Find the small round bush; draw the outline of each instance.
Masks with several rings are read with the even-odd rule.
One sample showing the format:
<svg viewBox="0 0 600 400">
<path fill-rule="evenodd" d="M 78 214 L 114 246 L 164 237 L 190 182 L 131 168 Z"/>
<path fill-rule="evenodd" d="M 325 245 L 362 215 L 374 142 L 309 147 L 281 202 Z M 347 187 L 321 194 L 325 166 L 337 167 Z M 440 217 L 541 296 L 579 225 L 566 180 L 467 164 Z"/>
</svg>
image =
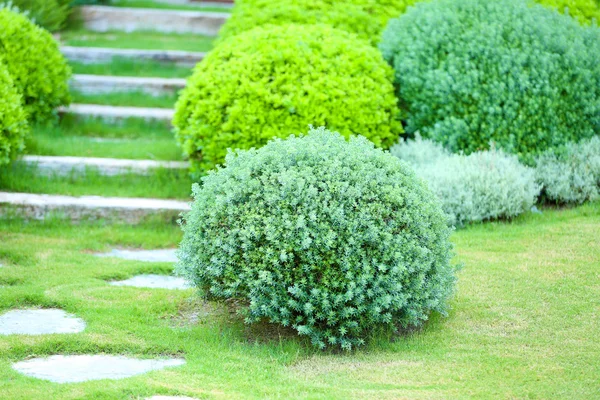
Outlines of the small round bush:
<svg viewBox="0 0 600 400">
<path fill-rule="evenodd" d="M 600 137 L 596 136 L 577 143 L 570 143 L 561 149 L 544 153 L 537 159 L 536 174 L 537 179 L 543 188 L 543 197 L 547 200 L 559 203 L 581 203 L 598 199 L 600 195 Z"/>
<path fill-rule="evenodd" d="M 418 3 L 401 17 L 390 22 L 380 47 L 385 57 L 394 67 L 400 103 L 407 110 L 406 129 L 409 134 L 419 132 L 424 137 L 440 142 L 453 152 L 464 151 L 468 153 L 488 148 L 493 141 L 497 148 L 519 155 L 522 160 L 532 164 L 535 155 L 551 147 L 559 146 L 600 132 L 600 29 L 581 26 L 573 19 L 541 6 L 520 0 L 441 0 Z"/>
<path fill-rule="evenodd" d="M 70 0 L 0 0 L 0 8 L 7 7 L 14 11 L 21 12 L 38 25 L 52 32 L 57 31 L 63 27 L 70 13 Z"/>
<path fill-rule="evenodd" d="M 276 1 L 264 0 L 238 0 L 231 17 L 220 31 L 220 38 L 227 38 L 266 24 L 280 25 L 295 24 L 326 24 L 345 31 L 353 33 L 375 45 L 379 42 L 381 33 L 390 18 L 396 17 L 404 12 L 406 8 L 418 0 L 347 0 L 343 1 L 335 0 L 280 0 Z"/>
<path fill-rule="evenodd" d="M 183 226 L 184 236 L 179 252 L 178 271 L 197 285 L 206 296 L 217 299 L 233 299 L 247 306 L 247 323 L 262 319 L 293 328 L 301 335 L 309 336 L 313 344 L 321 348 L 332 346 L 347 349 L 363 343 L 373 328 L 381 326 L 420 326 L 432 311 L 444 312 L 455 280 L 451 257 L 450 230 L 437 200 L 406 164 L 380 149 L 363 137 L 351 137 L 348 142 L 339 134 L 319 128 L 305 136 L 271 140 L 264 148 L 229 153 L 224 167 L 210 172 L 201 185 L 193 185 L 195 200 Z"/>
<path fill-rule="evenodd" d="M 245 149 L 262 146 L 272 137 L 284 137 L 302 132 L 310 125 L 325 125 L 347 136 L 361 133 L 380 147 L 389 148 L 402 132 L 392 80 L 392 71 L 377 51 L 351 34 L 321 25 L 304 26 L 290 25 L 284 27 L 274 26 L 257 28 L 223 42 L 198 65 L 176 105 L 174 124 L 178 141 L 191 160 L 194 170 L 207 171 L 223 161 L 228 149 Z"/>
<path fill-rule="evenodd" d="M 32 122 L 44 122 L 54 118 L 56 108 L 70 103 L 68 82 L 71 72 L 66 61 L 60 52 L 58 44 L 50 33 L 32 23 L 24 16 L 6 9 L 0 9 L 0 53 L 17 89 L 22 95 L 23 105 Z"/>
<path fill-rule="evenodd" d="M 24 148 L 24 137 L 28 130 L 26 115 L 21 106 L 21 98 L 14 86 L 13 82 L 4 66 L 0 61 L 0 165 L 6 164 L 18 154 Z"/>
<path fill-rule="evenodd" d="M 550 7 L 564 14 L 567 14 L 578 20 L 581 24 L 590 25 L 594 20 L 600 25 L 600 2 L 597 0 L 535 0 L 543 5 Z"/>
<path fill-rule="evenodd" d="M 536 183 L 534 170 L 519 163 L 517 157 L 496 150 L 477 152 L 467 155 L 452 154 L 446 151 L 437 143 L 417 137 L 417 139 L 401 142 L 390 149 L 392 154 L 409 163 L 420 177 L 426 181 L 429 187 L 441 201 L 443 210 L 449 217 L 449 224 L 460 226 L 468 223 L 503 218 L 511 218 L 527 211 L 533 206 L 540 191 L 540 186 Z"/>
</svg>

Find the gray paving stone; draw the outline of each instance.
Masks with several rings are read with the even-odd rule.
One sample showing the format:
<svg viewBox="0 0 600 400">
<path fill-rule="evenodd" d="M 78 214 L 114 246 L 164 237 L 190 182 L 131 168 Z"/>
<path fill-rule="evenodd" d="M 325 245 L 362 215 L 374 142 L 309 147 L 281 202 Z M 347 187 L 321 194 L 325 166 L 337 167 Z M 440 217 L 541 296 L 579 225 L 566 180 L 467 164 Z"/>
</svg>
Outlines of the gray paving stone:
<svg viewBox="0 0 600 400">
<path fill-rule="evenodd" d="M 148 120 L 161 120 L 169 122 L 173 119 L 174 109 L 158 108 L 132 107 L 99 105 L 93 104 L 71 104 L 70 106 L 59 108 L 59 112 L 72 114 L 82 116 L 98 117 L 112 120 L 130 118 L 140 118 Z"/>
<path fill-rule="evenodd" d="M 66 58 L 72 61 L 80 62 L 85 64 L 104 63 L 109 63 L 115 58 L 121 58 L 134 60 L 138 61 L 142 60 L 159 62 L 167 64 L 173 64 L 185 67 L 192 67 L 204 59 L 207 53 L 201 52 L 194 52 L 171 50 L 150 50 L 128 49 L 85 47 L 61 46 L 61 51 Z"/>
<path fill-rule="evenodd" d="M 37 358 L 20 362 L 13 364 L 13 369 L 27 376 L 59 383 L 71 383 L 105 379 L 122 379 L 156 370 L 182 365 L 186 362 L 182 359 L 160 359 L 154 360 L 133 358 L 121 356 L 99 355 L 78 355 L 70 356 L 56 355 L 46 358 Z"/>
<path fill-rule="evenodd" d="M 85 328 L 85 323 L 82 319 L 78 318 L 59 309 L 32 309 L 30 310 L 12 310 L 0 316 L 0 335 L 22 334 L 27 335 L 61 334 L 82 332 Z"/>
<path fill-rule="evenodd" d="M 186 79 L 174 78 L 133 77 L 95 75 L 75 74 L 70 81 L 70 87 L 86 94 L 101 94 L 123 92 L 140 92 L 156 96 L 167 94 L 172 94 L 185 87 L 186 83 Z"/>
<path fill-rule="evenodd" d="M 176 249 L 143 250 L 126 250 L 114 249 L 108 253 L 95 254 L 100 257 L 113 257 L 123 259 L 150 262 L 170 262 L 174 263 L 178 261 L 176 254 Z"/>
<path fill-rule="evenodd" d="M 150 274 L 145 274 L 143 275 L 138 275 L 126 280 L 110 282 L 111 285 L 118 286 L 128 286 L 141 288 L 164 289 L 169 289 L 173 290 L 178 289 L 187 289 L 192 286 L 184 279 L 179 277 Z"/>
</svg>

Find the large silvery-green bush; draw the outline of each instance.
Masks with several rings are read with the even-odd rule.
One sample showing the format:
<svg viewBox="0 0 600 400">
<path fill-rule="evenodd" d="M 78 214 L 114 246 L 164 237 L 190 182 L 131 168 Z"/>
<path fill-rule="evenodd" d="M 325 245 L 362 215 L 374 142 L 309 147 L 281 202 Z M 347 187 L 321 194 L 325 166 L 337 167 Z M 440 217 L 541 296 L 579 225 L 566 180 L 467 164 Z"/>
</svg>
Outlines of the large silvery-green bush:
<svg viewBox="0 0 600 400">
<path fill-rule="evenodd" d="M 598 199 L 600 195 L 600 137 L 596 136 L 577 143 L 570 143 L 560 150 L 548 151 L 537 158 L 536 175 L 537 179 L 543 188 L 543 197 L 547 200 L 559 203 L 581 203 Z"/>
<path fill-rule="evenodd" d="M 68 84 L 71 72 L 65 59 L 60 52 L 58 44 L 49 32 L 37 26 L 22 15 L 6 9 L 0 9 L 0 54 L 17 89 L 21 93 L 25 110 L 32 122 L 43 122 L 53 118 L 57 107 L 70 103 Z"/>
<path fill-rule="evenodd" d="M 21 106 L 21 98 L 14 86 L 13 82 L 6 69 L 0 61 L 0 165 L 6 164 L 18 154 L 24 147 L 24 137 L 28 130 L 26 115 Z"/>
<path fill-rule="evenodd" d="M 327 24 L 339 29 L 356 34 L 360 37 L 375 44 L 379 41 L 380 35 L 388 20 L 398 16 L 417 0 L 291 0 L 280 0 L 276 1 L 264 0 L 238 0 L 231 16 L 219 33 L 222 38 L 227 38 L 266 24 L 280 25 L 295 24 Z"/>
<path fill-rule="evenodd" d="M 178 271 L 189 279 L 207 296 L 214 299 L 234 299 L 247 306 L 247 323 L 263 319 L 295 329 L 299 334 L 309 336 L 313 344 L 321 348 L 330 346 L 348 349 L 363 342 L 373 327 L 394 325 L 409 326 L 422 325 L 432 311 L 444 311 L 455 280 L 451 258 L 450 230 L 437 200 L 406 164 L 380 149 L 363 137 L 351 137 L 348 142 L 340 135 L 321 128 L 310 131 L 307 136 L 273 140 L 261 148 L 229 154 L 224 167 L 214 170 L 193 188 L 195 200 L 183 226 L 184 236 L 179 252 Z"/>
<path fill-rule="evenodd" d="M 400 102 L 407 112 L 406 131 L 411 134 L 418 132 L 424 137 L 433 139 L 453 151 L 471 152 L 489 148 L 491 142 L 505 151 L 519 155 L 522 160 L 532 162 L 534 155 L 550 148 L 600 133 L 600 29 L 581 26 L 573 19 L 541 6 L 520 0 L 440 0 L 417 4 L 398 19 L 392 20 L 384 33 L 380 47 L 384 56 L 394 67 Z"/>
<path fill-rule="evenodd" d="M 392 70 L 381 57 L 378 51 L 351 34 L 321 25 L 304 26 L 289 25 L 284 27 L 274 26 L 259 28 L 234 37 L 220 44 L 195 69 L 176 105 L 174 123 L 177 139 L 197 171 L 207 171 L 223 161 L 228 149 L 245 149 L 262 146 L 272 137 L 284 137 L 302 132 L 310 125 L 324 125 L 341 133 L 347 137 L 353 134 L 362 134 L 379 146 L 386 148 L 392 145 L 402 131 L 392 81 Z"/>
<path fill-rule="evenodd" d="M 449 224 L 461 226 L 467 223 L 503 218 L 511 218 L 528 211 L 535 203 L 541 187 L 536 183 L 534 169 L 521 165 L 515 155 L 509 155 L 497 150 L 476 152 L 469 155 L 451 154 L 434 142 L 417 137 L 416 140 L 403 141 L 389 149 L 392 154 L 409 163 L 420 177 L 424 179 L 430 188 L 439 197 L 443 209 L 449 217 Z"/>
</svg>

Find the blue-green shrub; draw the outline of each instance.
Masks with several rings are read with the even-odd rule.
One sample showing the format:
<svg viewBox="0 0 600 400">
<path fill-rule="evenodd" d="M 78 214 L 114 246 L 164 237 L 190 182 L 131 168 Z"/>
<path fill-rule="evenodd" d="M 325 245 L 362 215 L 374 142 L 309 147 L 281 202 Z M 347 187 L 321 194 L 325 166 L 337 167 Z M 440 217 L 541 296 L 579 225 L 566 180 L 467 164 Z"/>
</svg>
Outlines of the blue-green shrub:
<svg viewBox="0 0 600 400">
<path fill-rule="evenodd" d="M 401 142 L 390 149 L 392 154 L 409 163 L 441 201 L 443 210 L 448 214 L 450 224 L 459 226 L 467 223 L 502 218 L 511 218 L 529 210 L 535 203 L 541 187 L 536 184 L 534 170 L 521 164 L 514 155 L 509 155 L 497 150 L 476 152 L 466 156 L 447 152 L 437 143 L 417 137 L 417 139 Z"/>
<path fill-rule="evenodd" d="M 570 143 L 560 150 L 548 151 L 537 158 L 536 175 L 537 179 L 543 188 L 543 197 L 547 200 L 560 203 L 582 203 L 589 200 L 597 200 L 600 196 L 600 137 L 595 137 L 576 143 Z"/>
<path fill-rule="evenodd" d="M 0 58 L 0 165 L 6 164 L 18 154 L 24 147 L 24 138 L 28 130 L 28 126 L 25 113 L 21 105 L 21 99 L 6 68 L 2 63 Z"/>
<path fill-rule="evenodd" d="M 245 304 L 249 323 L 263 319 L 295 329 L 301 335 L 306 335 L 320 348 L 331 346 L 347 349 L 364 342 L 372 328 L 397 324 L 403 326 L 420 326 L 432 311 L 444 312 L 455 278 L 451 263 L 450 230 L 437 200 L 406 164 L 378 148 L 363 137 L 351 137 L 347 142 L 341 135 L 319 128 L 302 137 L 272 140 L 262 148 L 228 154 L 224 168 L 214 170 L 193 188 L 195 200 L 183 226 L 184 236 L 179 252 L 178 271 L 187 277 L 209 297 L 219 299 L 234 299 Z"/>
<path fill-rule="evenodd" d="M 489 148 L 490 142 L 510 153 L 518 154 L 523 161 L 532 162 L 535 155 L 549 148 L 588 137 L 600 132 L 600 29 L 581 26 L 573 19 L 541 6 L 518 0 L 441 0 L 418 3 L 399 18 L 391 21 L 384 33 L 380 49 L 394 68 L 400 102 L 407 112 L 406 131 L 412 135 L 416 132 L 443 144 L 453 152 L 464 151 L 468 153 Z"/>
</svg>

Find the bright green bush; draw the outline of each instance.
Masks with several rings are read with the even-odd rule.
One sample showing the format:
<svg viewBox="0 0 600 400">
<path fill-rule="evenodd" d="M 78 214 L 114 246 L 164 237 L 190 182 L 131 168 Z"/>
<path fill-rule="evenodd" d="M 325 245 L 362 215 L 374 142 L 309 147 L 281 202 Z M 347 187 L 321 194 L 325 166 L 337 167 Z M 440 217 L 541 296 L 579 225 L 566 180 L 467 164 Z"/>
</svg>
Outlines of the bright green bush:
<svg viewBox="0 0 600 400">
<path fill-rule="evenodd" d="M 280 25 L 295 24 L 327 24 L 339 29 L 356 34 L 374 44 L 378 43 L 382 31 L 390 18 L 396 17 L 405 11 L 406 7 L 416 2 L 418 0 L 318 0 L 237 0 L 231 17 L 220 31 L 221 38 L 227 38 L 266 24 Z"/>
<path fill-rule="evenodd" d="M 9 7 L 14 11 L 21 12 L 38 25 L 48 30 L 53 32 L 63 28 L 66 21 L 70 13 L 70 2 L 67 0 L 0 0 L 0 7 Z"/>
<path fill-rule="evenodd" d="M 537 158 L 536 175 L 537 179 L 543 188 L 543 197 L 547 200 L 560 203 L 581 203 L 598 199 L 600 195 L 600 137 L 596 136 L 577 143 L 570 143 L 560 150 L 548 151 Z"/>
<path fill-rule="evenodd" d="M 272 140 L 265 147 L 228 154 L 224 167 L 210 172 L 201 185 L 195 184 L 193 189 L 195 200 L 183 224 L 184 236 L 179 252 L 178 271 L 196 285 L 208 298 L 233 299 L 247 306 L 247 322 L 251 323 L 263 319 L 295 329 L 299 334 L 309 336 L 313 344 L 321 348 L 331 346 L 348 349 L 363 342 L 373 328 L 381 326 L 418 326 L 427 320 L 431 311 L 444 311 L 455 280 L 451 257 L 450 230 L 437 200 L 406 164 L 380 149 L 363 137 L 351 137 L 347 142 L 341 135 L 319 128 L 302 137 Z"/>
<path fill-rule="evenodd" d="M 218 46 L 198 65 L 176 105 L 174 124 L 178 140 L 197 170 L 206 171 L 223 162 L 227 149 L 260 147 L 273 137 L 283 137 L 304 131 L 310 125 L 323 125 L 338 131 L 347 137 L 353 134 L 362 134 L 379 146 L 386 148 L 394 143 L 403 129 L 397 118 L 397 104 L 392 83 L 392 71 L 386 64 L 377 50 L 357 39 L 354 35 L 322 25 L 299 26 L 289 25 L 284 27 L 272 26 L 256 29 L 234 37 Z"/>
<path fill-rule="evenodd" d="M 32 23 L 24 16 L 6 9 L 0 9 L 0 53 L 17 89 L 21 93 L 25 110 L 32 122 L 44 122 L 54 117 L 56 108 L 70 103 L 68 82 L 71 72 L 64 58 L 60 52 L 58 44 L 48 32 Z"/>
<path fill-rule="evenodd" d="M 28 130 L 26 115 L 21 106 L 21 98 L 13 84 L 13 82 L 5 67 L 0 62 L 0 165 L 6 164 L 18 154 L 24 147 L 24 137 Z"/>
<path fill-rule="evenodd" d="M 418 131 L 424 137 L 438 141 L 454 152 L 463 151 L 468 153 L 488 148 L 493 141 L 498 148 L 519 155 L 522 160 L 532 163 L 534 155 L 550 148 L 600 133 L 600 29 L 583 27 L 574 20 L 539 5 L 533 5 L 521 0 L 440 0 L 433 2 L 418 3 L 401 17 L 390 22 L 380 47 L 385 57 L 394 67 L 400 103 L 407 110 L 406 129 L 411 135 Z"/>
<path fill-rule="evenodd" d="M 535 0 L 543 5 L 553 8 L 562 13 L 567 14 L 577 19 L 581 23 L 585 25 L 590 25 L 594 19 L 600 25 L 600 3 L 596 0 Z"/>
<path fill-rule="evenodd" d="M 450 224 L 460 226 L 468 223 L 503 218 L 511 218 L 527 211 L 533 206 L 540 191 L 540 186 L 536 183 L 534 169 L 521 165 L 515 155 L 508 155 L 496 150 L 476 152 L 467 156 L 448 153 L 437 143 L 417 137 L 416 140 L 403 141 L 389 149 L 392 154 L 409 163 L 420 177 L 426 181 L 429 187 L 440 199 L 444 211 L 450 218 Z"/>
</svg>

